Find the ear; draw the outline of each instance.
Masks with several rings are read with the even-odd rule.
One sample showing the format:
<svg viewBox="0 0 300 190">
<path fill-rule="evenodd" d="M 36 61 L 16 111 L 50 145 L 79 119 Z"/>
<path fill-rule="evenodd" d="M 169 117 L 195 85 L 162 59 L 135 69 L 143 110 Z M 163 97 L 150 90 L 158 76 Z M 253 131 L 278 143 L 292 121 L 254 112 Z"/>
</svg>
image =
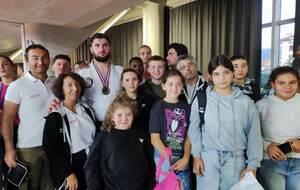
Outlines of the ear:
<svg viewBox="0 0 300 190">
<path fill-rule="evenodd" d="M 162 88 L 165 92 L 166 91 L 165 84 L 166 83 L 161 83 Z"/>
<path fill-rule="evenodd" d="M 275 83 L 272 81 L 270 81 L 271 86 L 274 90 L 275 87 Z"/>
</svg>

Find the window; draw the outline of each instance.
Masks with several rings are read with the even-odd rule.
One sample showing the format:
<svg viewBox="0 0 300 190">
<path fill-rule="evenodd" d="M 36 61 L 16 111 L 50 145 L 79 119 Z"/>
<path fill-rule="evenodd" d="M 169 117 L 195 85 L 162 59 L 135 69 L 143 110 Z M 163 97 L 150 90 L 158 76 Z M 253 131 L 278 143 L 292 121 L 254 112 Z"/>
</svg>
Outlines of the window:
<svg viewBox="0 0 300 190">
<path fill-rule="evenodd" d="M 293 58 L 294 27 L 295 25 L 295 10 L 296 0 L 263 0 L 262 17 L 262 37 L 261 50 L 262 48 L 261 57 L 261 85 L 263 86 L 267 83 L 268 77 L 272 69 L 278 66 L 291 65 Z"/>
</svg>

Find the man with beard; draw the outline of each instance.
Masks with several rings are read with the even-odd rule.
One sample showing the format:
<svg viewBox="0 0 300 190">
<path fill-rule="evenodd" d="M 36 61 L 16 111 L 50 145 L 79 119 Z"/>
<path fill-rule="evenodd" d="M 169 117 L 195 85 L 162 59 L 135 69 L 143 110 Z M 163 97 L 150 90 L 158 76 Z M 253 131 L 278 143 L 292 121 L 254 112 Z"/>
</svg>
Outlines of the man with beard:
<svg viewBox="0 0 300 190">
<path fill-rule="evenodd" d="M 196 95 L 199 90 L 206 89 L 207 85 L 207 83 L 204 79 L 200 72 L 197 71 L 197 64 L 194 58 L 190 55 L 182 55 L 178 57 L 176 68 L 180 71 L 183 76 L 185 80 L 185 86 L 183 90 L 183 95 L 180 96 L 180 100 L 181 99 L 185 101 L 190 105 L 191 105 Z"/>
<path fill-rule="evenodd" d="M 117 93 L 121 87 L 121 74 L 123 70 L 123 66 L 115 65 L 110 61 L 111 53 L 111 45 L 109 37 L 105 34 L 101 33 L 96 33 L 91 37 L 90 42 L 90 50 L 93 58 L 88 68 L 82 69 L 77 73 L 86 80 L 87 88 L 84 95 L 84 101 L 90 105 L 94 109 L 97 120 L 102 121 L 104 120 L 107 110 Z"/>
</svg>

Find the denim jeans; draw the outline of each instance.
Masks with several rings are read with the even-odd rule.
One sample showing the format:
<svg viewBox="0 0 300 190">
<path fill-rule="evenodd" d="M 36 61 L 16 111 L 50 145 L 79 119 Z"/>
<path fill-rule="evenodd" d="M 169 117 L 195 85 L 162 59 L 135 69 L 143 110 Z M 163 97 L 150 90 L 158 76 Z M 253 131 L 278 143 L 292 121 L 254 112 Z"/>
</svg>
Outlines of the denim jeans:
<svg viewBox="0 0 300 190">
<path fill-rule="evenodd" d="M 175 171 L 176 176 L 177 175 L 181 182 L 183 186 L 183 190 L 191 190 L 191 172 L 190 168 L 188 168 L 182 171 Z M 163 172 L 167 172 L 170 171 L 171 167 L 170 162 L 168 160 L 164 160 L 161 167 Z M 154 159 L 156 166 L 158 163 L 160 155 L 158 151 L 158 150 L 155 149 L 154 154 Z M 162 180 L 163 182 L 164 177 L 162 176 L 160 176 L 158 180 L 159 184 Z"/>
<path fill-rule="evenodd" d="M 263 179 L 263 185 L 266 190 L 300 190 L 300 158 L 288 158 L 287 160 L 277 161 L 270 160 L 268 159 L 264 159 L 261 164 L 260 172 Z"/>
<path fill-rule="evenodd" d="M 240 173 L 244 170 L 246 166 L 245 159 L 243 152 L 239 153 L 239 154 L 229 151 L 205 150 L 201 154 L 204 164 L 204 176 L 197 176 L 197 190 L 227 190 L 236 183 L 240 180 Z"/>
</svg>

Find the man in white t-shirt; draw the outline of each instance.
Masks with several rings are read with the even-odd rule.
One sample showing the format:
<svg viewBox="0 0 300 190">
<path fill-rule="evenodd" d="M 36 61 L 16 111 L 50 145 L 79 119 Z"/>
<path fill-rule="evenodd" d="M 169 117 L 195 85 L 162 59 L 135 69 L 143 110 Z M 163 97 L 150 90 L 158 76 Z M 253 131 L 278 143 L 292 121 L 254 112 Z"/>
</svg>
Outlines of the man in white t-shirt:
<svg viewBox="0 0 300 190">
<path fill-rule="evenodd" d="M 30 71 L 25 74 L 26 75 L 10 84 L 5 97 L 2 126 L 3 137 L 5 142 L 5 157 L 4 159 L 8 167 L 16 167 L 16 154 L 18 159 L 26 163 L 30 166 L 31 174 L 31 179 L 32 189 L 40 189 L 47 190 L 53 189 L 49 173 L 48 161 L 44 153 L 42 146 L 42 139 L 45 120 L 44 117 L 47 116 L 47 108 L 50 101 L 54 98 L 50 88 L 54 80 L 54 77 L 48 77 L 46 73 L 48 69 L 50 60 L 48 51 L 45 47 L 35 44 L 27 47 L 24 54 L 26 63 L 29 65 Z M 16 151 L 13 145 L 13 140 L 12 136 L 13 128 L 13 124 L 16 114 L 18 114 L 20 119 L 18 133 L 17 146 Z M 19 189 L 27 189 L 24 183 Z"/>
<path fill-rule="evenodd" d="M 79 75 L 85 79 L 87 84 L 87 88 L 83 97 L 86 102 L 94 109 L 97 120 L 102 121 L 104 120 L 107 110 L 109 106 L 117 94 L 121 87 L 121 74 L 123 70 L 123 66 L 115 65 L 110 61 L 111 53 L 111 45 L 109 37 L 105 34 L 101 33 L 96 33 L 91 37 L 90 42 L 90 50 L 93 58 L 88 68 L 83 69 L 78 72 Z"/>
</svg>

